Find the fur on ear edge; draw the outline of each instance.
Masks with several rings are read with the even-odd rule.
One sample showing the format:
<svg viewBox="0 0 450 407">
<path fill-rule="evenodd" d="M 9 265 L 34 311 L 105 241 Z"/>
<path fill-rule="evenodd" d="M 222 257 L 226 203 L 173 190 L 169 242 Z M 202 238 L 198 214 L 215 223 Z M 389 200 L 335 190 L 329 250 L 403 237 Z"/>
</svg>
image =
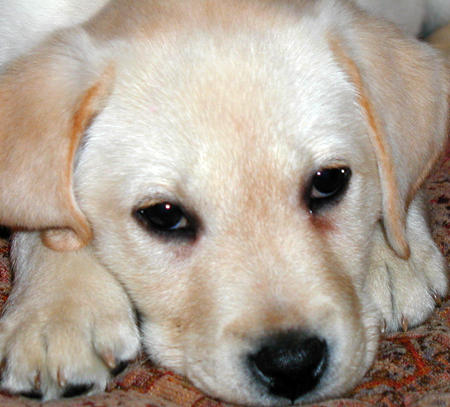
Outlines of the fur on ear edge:
<svg viewBox="0 0 450 407">
<path fill-rule="evenodd" d="M 54 250 L 74 250 L 85 246 L 93 238 L 90 225 L 76 202 L 72 186 L 74 158 L 82 136 L 92 120 L 104 106 L 112 89 L 115 68 L 99 60 L 87 67 L 88 62 L 79 56 L 63 51 L 68 45 L 56 38 L 34 53 L 18 59 L 0 74 L 0 223 L 15 230 L 42 230 L 42 239 L 45 245 Z M 98 55 L 92 49 L 84 50 L 93 46 L 87 35 L 77 35 L 78 46 L 76 53 L 86 51 L 86 55 Z"/>
<path fill-rule="evenodd" d="M 356 88 L 358 93 L 359 102 L 366 116 L 370 139 L 376 154 L 378 164 L 380 168 L 380 175 L 385 178 L 385 182 L 387 187 L 383 194 L 383 204 L 385 211 L 390 214 L 384 218 L 386 232 L 390 243 L 395 252 L 402 258 L 407 259 L 410 255 L 410 251 L 405 234 L 406 224 L 406 212 L 399 194 L 392 156 L 389 145 L 385 141 L 387 137 L 380 123 L 370 100 L 365 91 L 362 78 L 356 63 L 348 56 L 338 41 L 334 38 L 330 38 L 330 42 L 332 50 Z"/>
</svg>

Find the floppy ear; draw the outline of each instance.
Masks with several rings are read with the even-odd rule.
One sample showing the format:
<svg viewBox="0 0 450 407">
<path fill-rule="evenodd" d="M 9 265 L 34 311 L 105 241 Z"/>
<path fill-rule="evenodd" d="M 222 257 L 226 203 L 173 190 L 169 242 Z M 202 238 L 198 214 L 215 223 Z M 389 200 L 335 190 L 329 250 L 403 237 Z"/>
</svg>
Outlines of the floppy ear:
<svg viewBox="0 0 450 407">
<path fill-rule="evenodd" d="M 85 55 L 88 39 L 80 37 L 75 44 L 68 44 L 67 39 L 55 38 L 30 55 L 15 61 L 0 75 L 0 224 L 16 229 L 31 229 L 44 230 L 42 237 L 45 244 L 54 250 L 71 250 L 83 247 L 91 238 L 90 226 L 75 200 L 72 185 L 73 161 L 81 137 L 92 119 L 102 107 L 110 91 L 113 77 L 112 68 L 100 63 L 92 64 Z"/>
<path fill-rule="evenodd" d="M 406 236 L 406 214 L 411 201 L 443 150 L 447 135 L 448 96 L 449 88 L 444 63 L 436 52 L 428 46 L 414 39 L 406 38 L 391 25 L 373 20 L 359 12 L 344 32 L 330 35 L 330 43 L 335 56 L 356 88 L 360 104 L 367 121 L 368 133 L 376 155 L 383 197 L 383 220 L 388 240 L 391 246 L 400 257 L 409 258 L 409 247 Z"/>
</svg>

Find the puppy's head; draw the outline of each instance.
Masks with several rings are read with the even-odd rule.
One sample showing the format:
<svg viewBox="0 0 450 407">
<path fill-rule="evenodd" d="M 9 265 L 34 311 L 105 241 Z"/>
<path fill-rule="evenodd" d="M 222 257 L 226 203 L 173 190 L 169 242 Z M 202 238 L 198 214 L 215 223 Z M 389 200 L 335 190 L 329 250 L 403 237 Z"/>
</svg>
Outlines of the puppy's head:
<svg viewBox="0 0 450 407">
<path fill-rule="evenodd" d="M 408 203 L 443 143 L 446 108 L 443 74 L 433 52 L 352 10 L 326 2 L 246 1 L 192 2 L 188 11 L 176 2 L 118 2 L 84 26 L 59 35 L 32 56 L 17 62 L 1 77 L 1 142 L 9 148 L 0 161 L 2 210 L 0 223 L 23 227 L 59 230 L 45 235 L 47 245 L 60 248 L 67 230 L 83 245 L 93 230 L 92 244 L 99 261 L 120 279 L 142 317 L 145 348 L 154 360 L 185 375 L 207 393 L 234 402 L 263 405 L 312 400 L 340 394 L 355 385 L 373 360 L 378 334 L 378 319 L 364 286 L 374 228 L 381 219 L 391 246 L 403 258 L 409 254 L 403 228 Z M 50 89 L 56 96 L 45 107 L 36 89 Z M 64 182 L 55 181 L 52 170 L 65 171 Z M 73 164 L 74 150 L 82 133 L 84 137 Z M 40 145 L 44 153 L 25 152 Z M 27 189 L 13 181 L 27 179 Z M 74 163 L 74 178 L 66 176 Z"/>
</svg>

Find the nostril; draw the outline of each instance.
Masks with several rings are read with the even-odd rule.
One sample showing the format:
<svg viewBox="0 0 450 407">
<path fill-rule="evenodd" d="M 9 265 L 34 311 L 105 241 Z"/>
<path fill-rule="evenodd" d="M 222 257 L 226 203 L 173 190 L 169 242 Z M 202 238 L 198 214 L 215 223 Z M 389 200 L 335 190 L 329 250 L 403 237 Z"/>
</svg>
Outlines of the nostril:
<svg viewBox="0 0 450 407">
<path fill-rule="evenodd" d="M 288 332 L 270 336 L 266 339 L 256 353 L 249 356 L 249 364 L 252 371 L 259 382 L 265 386 L 270 393 L 289 399 L 293 402 L 302 395 L 310 391 L 316 387 L 326 368 L 328 352 L 326 342 L 318 337 L 308 336 L 295 332 Z"/>
</svg>

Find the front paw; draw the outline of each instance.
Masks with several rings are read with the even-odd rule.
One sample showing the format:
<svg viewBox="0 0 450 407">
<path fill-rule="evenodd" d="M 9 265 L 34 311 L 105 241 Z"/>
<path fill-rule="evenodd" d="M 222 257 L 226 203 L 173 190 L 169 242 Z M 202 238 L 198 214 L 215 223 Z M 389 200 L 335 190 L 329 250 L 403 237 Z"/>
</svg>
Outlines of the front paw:
<svg viewBox="0 0 450 407">
<path fill-rule="evenodd" d="M 429 317 L 436 305 L 446 295 L 448 286 L 446 264 L 445 259 L 433 241 L 422 212 L 413 206 L 408 215 L 408 221 L 407 230 L 411 252 L 410 258 L 406 260 L 399 258 L 386 243 L 381 227 L 376 231 L 371 267 L 367 281 L 368 289 L 383 321 L 384 329 L 388 331 L 404 330 L 422 323 Z"/>
<path fill-rule="evenodd" d="M 0 357 L 3 362 L 3 371 L 1 387 L 13 393 L 19 393 L 29 396 L 41 397 L 45 400 L 76 395 L 83 393 L 94 393 L 104 390 L 112 375 L 126 361 L 133 359 L 139 350 L 139 337 L 132 310 L 124 299 L 104 296 L 99 293 L 92 299 L 77 292 L 78 298 L 63 298 L 41 299 L 37 296 L 26 296 L 26 292 L 13 301 L 0 323 Z"/>
</svg>

